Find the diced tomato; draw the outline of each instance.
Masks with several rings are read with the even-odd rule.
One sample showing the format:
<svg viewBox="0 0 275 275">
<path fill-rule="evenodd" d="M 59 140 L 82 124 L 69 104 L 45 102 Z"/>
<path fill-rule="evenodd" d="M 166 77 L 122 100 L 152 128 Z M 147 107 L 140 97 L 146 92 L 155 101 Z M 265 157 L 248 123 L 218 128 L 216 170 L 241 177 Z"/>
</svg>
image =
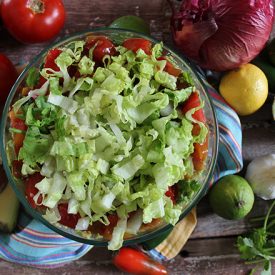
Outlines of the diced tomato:
<svg viewBox="0 0 275 275">
<path fill-rule="evenodd" d="M 68 204 L 66 203 L 62 203 L 58 205 L 58 210 L 60 214 L 61 218 L 62 219 L 58 222 L 61 224 L 71 228 L 75 228 L 76 225 L 78 221 L 81 217 L 79 213 L 75 214 L 68 214 Z"/>
<path fill-rule="evenodd" d="M 37 86 L 38 88 L 39 86 L 39 88 L 43 86 L 43 85 L 46 81 L 46 79 L 44 77 L 40 76 Z"/>
<path fill-rule="evenodd" d="M 177 186 L 176 184 L 174 185 L 169 187 L 168 191 L 166 191 L 165 195 L 171 199 L 174 205 L 175 203 L 176 205 L 176 201 L 178 190 L 177 191 Z"/>
<path fill-rule="evenodd" d="M 22 133 L 14 133 L 13 137 L 14 147 L 16 155 L 18 155 L 20 150 L 23 145 L 24 139 L 25 139 L 25 135 Z"/>
<path fill-rule="evenodd" d="M 165 71 L 171 75 L 176 76 L 174 77 L 178 77 L 181 73 L 182 71 L 178 68 L 175 67 L 172 63 L 167 60 L 165 56 L 161 56 L 163 57 L 160 57 L 156 60 L 166 60 L 166 64 L 164 70 Z"/>
<path fill-rule="evenodd" d="M 14 114 L 14 110 L 11 110 L 9 113 L 9 115 L 11 127 L 19 130 L 25 131 L 27 130 L 27 126 L 25 124 L 24 120 L 21 119 L 17 117 L 15 113 Z"/>
<path fill-rule="evenodd" d="M 200 106 L 201 104 L 201 103 L 198 92 L 193 92 L 188 99 L 183 105 L 181 109 L 181 110 L 184 114 L 188 111 L 192 109 Z M 206 119 L 204 113 L 202 109 L 198 109 L 192 116 L 193 118 L 201 122 L 206 122 Z"/>
<path fill-rule="evenodd" d="M 24 120 L 21 119 L 16 116 L 13 110 L 12 109 L 9 113 L 9 115 L 11 127 L 22 131 L 26 131 L 27 130 L 27 126 L 25 124 Z M 23 145 L 24 137 L 25 139 L 25 134 L 23 133 L 13 133 L 13 141 L 16 154 L 18 155 L 20 149 Z"/>
<path fill-rule="evenodd" d="M 93 58 L 95 62 L 100 63 L 101 63 L 105 55 L 111 55 L 111 56 L 116 54 L 115 46 L 107 37 L 103 36 L 88 36 L 86 40 L 86 44 L 85 46 L 86 50 L 90 50 L 91 48 L 95 47 L 93 51 Z"/>
<path fill-rule="evenodd" d="M 200 171 L 203 170 L 206 158 L 207 158 L 208 150 L 208 135 L 205 140 L 202 144 L 196 143 L 194 143 L 194 151 L 192 155 L 193 164 L 196 171 Z"/>
<path fill-rule="evenodd" d="M 59 68 L 55 62 L 56 58 L 62 53 L 62 50 L 55 48 L 49 51 L 45 59 L 44 68 L 49 68 L 54 70 L 55 71 L 60 71 L 60 69 Z M 46 81 L 47 80 L 43 77 L 41 75 L 38 83 L 38 87 L 41 87 Z"/>
<path fill-rule="evenodd" d="M 194 143 L 194 151 L 192 155 L 193 163 L 194 167 L 196 171 L 201 171 L 204 167 L 205 160 L 207 156 L 208 148 L 208 136 L 202 144 Z M 195 108 L 200 106 L 200 100 L 199 96 L 197 92 L 193 92 L 188 99 L 184 104 L 181 109 L 184 114 L 191 109 Z M 199 109 L 191 116 L 195 119 L 201 122 L 205 123 L 206 119 L 204 113 L 202 109 Z M 195 123 L 193 126 L 192 133 L 195 136 L 199 135 L 200 131 L 200 125 Z"/>
<path fill-rule="evenodd" d="M 76 79 L 79 79 L 81 76 L 80 72 L 78 71 L 77 71 L 74 76 Z"/>
<path fill-rule="evenodd" d="M 12 163 L 12 171 L 13 175 L 17 178 L 20 178 L 22 176 L 21 171 L 23 163 L 20 159 L 20 161 L 18 160 L 13 160 Z"/>
<path fill-rule="evenodd" d="M 122 46 L 128 49 L 129 50 L 133 50 L 131 51 L 136 52 L 140 49 L 141 49 L 148 55 L 152 54 L 151 53 L 152 43 L 148 40 L 141 38 L 129 38 L 131 39 L 127 39 L 123 42 Z"/>
<path fill-rule="evenodd" d="M 142 252 L 138 250 L 128 247 L 124 247 L 119 250 L 119 251 L 113 260 L 115 266 L 125 272 L 132 273 L 130 274 L 149 275 L 163 275 L 167 274 L 167 271 L 165 267 L 159 263 L 153 260 L 148 256 Z"/>
<path fill-rule="evenodd" d="M 33 198 L 38 193 L 38 189 L 34 186 L 44 178 L 40 173 L 36 173 L 32 175 L 25 179 L 25 194 L 28 201 L 33 208 L 37 208 L 38 206 L 35 202 Z M 37 201 L 37 202 L 39 205 L 42 201 L 42 195 L 40 195 Z"/>
<path fill-rule="evenodd" d="M 105 239 L 109 240 L 111 239 L 114 227 L 116 226 L 118 221 L 118 217 L 117 214 L 110 214 L 112 215 L 108 215 L 108 219 L 110 223 L 108 226 L 103 225 L 100 233 Z"/>
<path fill-rule="evenodd" d="M 194 125 L 193 123 L 192 135 L 194 136 L 198 136 L 200 134 L 200 130 L 201 128 L 199 124 L 195 123 Z"/>
<path fill-rule="evenodd" d="M 51 49 L 48 53 L 45 60 L 44 67 L 45 68 L 50 68 L 54 70 L 55 71 L 60 71 L 60 70 L 56 63 L 55 62 L 56 58 L 62 53 L 62 50 L 55 48 L 53 49 Z"/>
</svg>

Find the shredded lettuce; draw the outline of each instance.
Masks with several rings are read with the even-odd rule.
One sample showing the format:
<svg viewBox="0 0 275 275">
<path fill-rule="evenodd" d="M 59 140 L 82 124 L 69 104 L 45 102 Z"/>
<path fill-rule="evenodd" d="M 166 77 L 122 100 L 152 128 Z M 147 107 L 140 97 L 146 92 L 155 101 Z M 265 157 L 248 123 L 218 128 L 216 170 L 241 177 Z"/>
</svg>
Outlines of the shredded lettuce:
<svg viewBox="0 0 275 275">
<path fill-rule="evenodd" d="M 23 143 L 23 147 L 20 149 L 18 158 L 28 165 L 32 166 L 30 167 L 35 167 L 37 163 L 41 164 L 45 162 L 46 158 L 51 147 L 53 141 L 51 136 L 49 135 L 42 135 L 36 127 L 29 127 L 26 133 L 26 136 Z"/>
<path fill-rule="evenodd" d="M 26 81 L 27 86 L 32 87 L 36 86 L 39 80 L 39 74 L 40 76 L 38 69 L 34 67 L 32 67 L 29 71 Z"/>
<path fill-rule="evenodd" d="M 54 209 L 46 209 L 46 213 L 42 216 L 51 223 L 55 224 L 59 221 L 60 221 L 61 218 L 60 213 L 59 213 L 57 208 L 52 208 Z"/>
<path fill-rule="evenodd" d="M 143 221 L 144 223 L 148 223 L 152 222 L 153 219 L 160 218 L 164 217 L 165 213 L 164 208 L 164 202 L 162 198 L 160 200 L 154 201 L 144 208 L 143 213 Z"/>
<path fill-rule="evenodd" d="M 111 169 L 115 175 L 116 175 L 124 179 L 125 180 L 127 180 L 133 177 L 138 170 L 142 167 L 145 162 L 142 156 L 140 155 L 136 155 L 136 156 L 132 158 L 132 159 L 121 166 L 119 165 L 114 165 L 112 169 Z"/>
<path fill-rule="evenodd" d="M 43 205 L 48 207 L 49 208 L 54 208 L 59 201 L 62 197 L 63 191 L 65 190 L 67 183 L 66 179 L 65 178 L 60 172 L 56 172 L 50 182 L 50 185 L 46 193 L 47 193 L 47 195 L 43 201 Z M 48 179 L 47 183 L 48 185 L 48 181 L 49 181 Z M 44 185 L 43 183 L 43 187 L 45 187 Z"/>
<path fill-rule="evenodd" d="M 75 227 L 75 231 L 76 230 L 84 231 L 88 229 L 90 220 L 89 217 L 82 217 L 84 218 L 80 218 L 77 223 Z"/>
<path fill-rule="evenodd" d="M 113 214 L 119 217 L 117 224 L 114 229 L 108 248 L 112 250 L 120 249 L 125 232 L 136 234 L 143 224 L 159 218 L 174 225 L 178 220 L 181 213 L 181 206 L 197 192 L 199 186 L 189 183 L 182 185 L 182 180 L 185 176 L 191 178 L 195 175 L 192 160 L 195 142 L 203 142 L 207 134 L 207 127 L 201 122 L 195 120 L 192 116 L 194 112 L 203 107 L 203 103 L 198 107 L 191 109 L 184 115 L 178 110 L 195 89 L 190 75 L 182 73 L 180 77 L 176 77 L 165 71 L 167 60 L 158 60 L 163 54 L 163 44 L 155 44 L 149 56 L 141 49 L 135 53 L 121 46 L 116 47 L 118 55 L 104 57 L 103 66 L 99 66 L 94 62 L 91 49 L 89 55 L 84 54 L 84 41 L 75 41 L 61 48 L 61 54 L 54 60 L 59 69 L 55 71 L 50 68 L 41 68 L 40 73 L 47 81 L 39 88 L 30 90 L 27 96 L 20 98 L 13 106 L 15 112 L 20 111 L 27 127 L 23 144 L 17 158 L 23 161 L 22 174 L 27 176 L 39 171 L 45 178 L 36 184 L 38 191 L 34 199 L 37 204 L 42 195 L 42 205 L 47 207 L 44 217 L 52 223 L 58 223 L 60 216 L 57 205 L 62 202 L 68 203 L 68 214 L 81 214 L 75 229 L 79 232 L 87 230 L 95 221 L 106 225 L 110 223 L 108 215 Z M 177 205 L 173 204 L 170 198 L 165 195 L 169 187 L 180 181 L 182 191 Z M 37 70 L 29 74 L 27 85 L 33 88 L 37 83 Z M 201 130 L 199 136 L 192 136 L 193 123 L 200 124 Z M 176 88 L 179 81 L 191 83 L 189 87 L 182 89 Z M 70 73 L 77 68 L 78 74 Z M 129 218 L 129 213 L 135 211 L 134 215 Z"/>
<path fill-rule="evenodd" d="M 30 90 L 27 96 L 23 97 L 17 101 L 15 103 L 13 106 L 14 113 L 18 113 L 18 111 L 21 107 L 23 105 L 28 102 L 31 98 L 36 98 L 38 96 L 42 96 L 46 94 L 49 85 L 49 81 L 46 81 L 40 88 L 32 90 Z"/>
<path fill-rule="evenodd" d="M 140 208 L 139 210 L 135 212 L 132 217 L 128 219 L 127 224 L 127 228 L 126 232 L 130 234 L 137 234 L 143 222 L 143 210 L 142 212 Z"/>
<path fill-rule="evenodd" d="M 111 250 L 117 250 L 122 246 L 123 242 L 123 238 L 127 228 L 127 218 L 126 217 L 119 219 L 119 220 L 113 231 L 112 236 L 112 238 L 108 245 L 108 249 Z"/>
<path fill-rule="evenodd" d="M 50 94 L 48 97 L 48 103 L 50 103 L 56 106 L 58 106 L 62 108 L 65 111 L 71 114 L 73 114 L 78 108 L 78 103 L 75 101 L 74 100 L 62 95 L 56 95 L 52 93 L 50 93 Z"/>
</svg>

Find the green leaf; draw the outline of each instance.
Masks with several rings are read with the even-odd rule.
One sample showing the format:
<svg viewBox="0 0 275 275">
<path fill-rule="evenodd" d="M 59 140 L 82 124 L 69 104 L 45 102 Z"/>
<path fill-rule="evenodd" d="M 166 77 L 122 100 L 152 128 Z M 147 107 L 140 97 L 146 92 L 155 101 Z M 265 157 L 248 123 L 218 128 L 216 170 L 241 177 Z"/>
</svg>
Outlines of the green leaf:
<svg viewBox="0 0 275 275">
<path fill-rule="evenodd" d="M 165 87 L 171 89 L 175 90 L 176 88 L 176 84 L 177 78 L 164 71 L 157 71 L 154 76 L 156 81 Z"/>
<path fill-rule="evenodd" d="M 199 182 L 195 181 L 188 181 L 180 180 L 177 185 L 178 187 L 178 191 L 177 202 L 180 203 L 186 203 L 191 199 L 192 199 L 195 194 L 200 190 L 201 186 L 201 185 Z"/>
<path fill-rule="evenodd" d="M 257 249 L 255 248 L 253 240 L 249 238 L 239 236 L 237 239 L 237 246 L 239 251 L 241 255 L 241 258 L 246 260 L 250 260 L 255 258 L 255 257 L 259 255 L 259 253 Z"/>
<path fill-rule="evenodd" d="M 23 144 L 23 147 L 20 149 L 18 158 L 24 162 L 32 167 L 33 167 L 38 163 L 43 163 L 45 160 L 48 154 L 50 149 L 53 142 L 51 136 L 47 135 L 42 135 L 36 127 L 29 127 L 26 134 Z"/>
<path fill-rule="evenodd" d="M 35 87 L 38 83 L 40 74 L 38 69 L 34 67 L 30 68 L 28 75 L 26 79 L 26 82 L 27 86 L 31 87 Z"/>
<path fill-rule="evenodd" d="M 94 69 L 95 62 L 91 60 L 91 59 L 86 56 L 83 56 L 78 64 L 80 74 L 83 75 L 85 75 L 92 74 Z"/>
<path fill-rule="evenodd" d="M 271 261 L 266 261 L 264 264 L 264 269 L 261 273 L 261 275 L 272 275 L 272 266 Z"/>
</svg>

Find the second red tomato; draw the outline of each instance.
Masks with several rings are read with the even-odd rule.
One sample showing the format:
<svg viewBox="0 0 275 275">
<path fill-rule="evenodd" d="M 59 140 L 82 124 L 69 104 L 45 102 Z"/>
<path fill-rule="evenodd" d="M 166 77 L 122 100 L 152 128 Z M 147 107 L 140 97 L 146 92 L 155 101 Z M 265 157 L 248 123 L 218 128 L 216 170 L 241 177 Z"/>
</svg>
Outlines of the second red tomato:
<svg viewBox="0 0 275 275">
<path fill-rule="evenodd" d="M 11 88 L 16 80 L 18 75 L 16 69 L 10 60 L 4 55 L 0 53 L 0 109 L 3 107 L 8 96 Z"/>
</svg>

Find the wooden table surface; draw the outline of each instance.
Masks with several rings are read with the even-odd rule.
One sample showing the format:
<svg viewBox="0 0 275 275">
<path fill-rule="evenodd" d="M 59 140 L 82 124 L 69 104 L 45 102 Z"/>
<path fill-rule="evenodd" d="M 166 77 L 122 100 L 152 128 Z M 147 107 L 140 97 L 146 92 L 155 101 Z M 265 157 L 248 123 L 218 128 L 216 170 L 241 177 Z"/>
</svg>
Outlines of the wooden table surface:
<svg viewBox="0 0 275 275">
<path fill-rule="evenodd" d="M 170 274 L 247 274 L 251 267 L 244 264 L 235 248 L 236 236 L 247 231 L 249 227 L 247 219 L 239 221 L 227 221 L 213 214 L 205 197 L 198 205 L 198 224 L 194 232 L 180 254 L 174 259 L 166 264 Z M 169 29 L 170 10 L 165 0 L 122 0 L 118 1 L 108 0 L 65 0 L 64 2 L 67 12 L 66 24 L 60 36 L 95 27 L 107 25 L 119 16 L 133 14 L 141 16 L 150 24 L 152 35 L 156 38 L 171 44 Z M 245 166 L 255 157 L 275 151 L 275 126 L 272 122 L 271 107 L 273 96 L 269 95 L 267 102 L 256 114 L 241 119 L 243 130 L 243 154 Z M 34 269 L 0 261 L 0 274 L 30 274 L 37 275 L 49 273 L 56 274 L 121 274 L 111 263 L 111 253 L 103 248 L 95 248 L 82 258 L 63 267 L 51 271 Z M 27 63 L 48 44 L 28 45 L 23 45 L 17 42 L 0 26 L 0 51 L 8 55 L 14 63 Z M 265 213 L 267 205 L 264 201 L 257 200 L 249 217 Z"/>
</svg>

